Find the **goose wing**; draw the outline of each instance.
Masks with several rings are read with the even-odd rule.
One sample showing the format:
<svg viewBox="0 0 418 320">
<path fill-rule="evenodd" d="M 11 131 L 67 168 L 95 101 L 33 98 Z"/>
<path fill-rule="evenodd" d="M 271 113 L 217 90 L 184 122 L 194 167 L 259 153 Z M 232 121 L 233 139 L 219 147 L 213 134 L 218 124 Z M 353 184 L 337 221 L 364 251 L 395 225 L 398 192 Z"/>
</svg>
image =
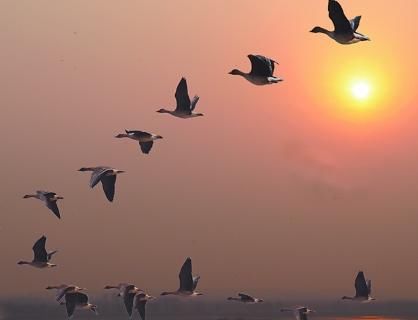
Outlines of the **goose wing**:
<svg viewBox="0 0 418 320">
<path fill-rule="evenodd" d="M 145 142 L 139 142 L 140 147 L 142 152 L 145 154 L 149 154 L 150 150 L 151 150 L 153 145 L 153 141 L 149 141 Z"/>
<path fill-rule="evenodd" d="M 193 278 L 193 292 L 197 287 L 198 283 L 201 277 L 200 276 L 196 276 L 194 277 Z"/>
<path fill-rule="evenodd" d="M 57 205 L 57 201 L 55 200 L 51 200 L 47 199 L 45 203 L 46 203 L 47 208 L 49 208 L 54 214 L 54 215 L 60 219 L 61 218 L 58 206 Z"/>
<path fill-rule="evenodd" d="M 248 57 L 251 63 L 252 67 L 250 73 L 254 75 L 267 77 L 271 77 L 273 74 L 275 61 L 261 55 L 255 55 L 249 54 Z"/>
<path fill-rule="evenodd" d="M 356 31 L 358 28 L 360 24 L 361 16 L 356 16 L 356 17 L 350 20 L 350 24 L 353 31 Z"/>
<path fill-rule="evenodd" d="M 176 100 L 177 104 L 176 107 L 176 111 L 187 112 L 191 113 L 190 112 L 191 101 L 188 93 L 188 89 L 186 79 L 183 77 L 180 81 L 177 87 L 175 95 Z"/>
<path fill-rule="evenodd" d="M 115 192 L 116 175 L 103 175 L 101 179 L 103 190 L 105 194 L 107 199 L 111 202 L 113 201 Z"/>
<path fill-rule="evenodd" d="M 36 241 L 32 248 L 32 249 L 34 253 L 34 261 L 44 262 L 48 262 L 47 252 L 45 248 L 46 241 L 46 237 L 44 236 L 41 237 L 41 238 Z"/>
<path fill-rule="evenodd" d="M 192 262 L 190 257 L 188 257 L 181 268 L 179 275 L 180 285 L 180 290 L 185 291 L 193 291 L 193 287 L 192 268 Z"/>
<path fill-rule="evenodd" d="M 136 293 L 132 293 L 125 289 L 125 292 L 123 297 L 124 301 L 125 307 L 130 317 L 132 316 L 133 306 L 135 294 Z"/>
<path fill-rule="evenodd" d="M 86 294 L 79 292 L 75 292 L 77 293 L 69 293 L 65 294 L 65 298 L 67 313 L 70 318 L 73 314 L 75 310 L 77 305 L 84 305 L 88 303 L 88 297 Z"/>
<path fill-rule="evenodd" d="M 238 293 L 238 295 L 242 300 L 247 301 L 255 301 L 254 297 L 251 296 L 247 294 L 243 293 Z"/>
<path fill-rule="evenodd" d="M 329 1 L 328 5 L 329 17 L 332 21 L 334 25 L 335 32 L 340 33 L 352 33 L 353 31 L 352 27 L 349 20 L 347 19 L 341 6 L 336 0 L 329 0 Z"/>
<path fill-rule="evenodd" d="M 369 290 L 367 286 L 366 280 L 363 272 L 361 271 L 360 271 L 357 276 L 355 280 L 355 284 L 356 296 L 359 297 L 368 297 L 369 293 Z"/>
<path fill-rule="evenodd" d="M 299 308 L 295 310 L 295 315 L 297 320 L 308 320 L 308 317 L 306 311 L 307 311 L 306 308 Z"/>
<path fill-rule="evenodd" d="M 367 284 L 369 296 L 372 292 L 372 284 L 371 280 L 367 280 Z"/>
<path fill-rule="evenodd" d="M 137 294 L 135 298 L 136 299 L 135 303 L 135 307 L 139 314 L 142 320 L 145 320 L 145 308 L 147 301 L 146 299 L 142 299 L 146 296 L 145 295 L 144 293 L 139 293 L 141 294 Z"/>
<path fill-rule="evenodd" d="M 112 168 L 108 167 L 99 167 L 95 168 L 91 176 L 90 183 L 90 187 L 92 188 L 96 186 L 97 184 L 102 178 L 104 176 L 110 171 L 112 171 Z"/>
</svg>

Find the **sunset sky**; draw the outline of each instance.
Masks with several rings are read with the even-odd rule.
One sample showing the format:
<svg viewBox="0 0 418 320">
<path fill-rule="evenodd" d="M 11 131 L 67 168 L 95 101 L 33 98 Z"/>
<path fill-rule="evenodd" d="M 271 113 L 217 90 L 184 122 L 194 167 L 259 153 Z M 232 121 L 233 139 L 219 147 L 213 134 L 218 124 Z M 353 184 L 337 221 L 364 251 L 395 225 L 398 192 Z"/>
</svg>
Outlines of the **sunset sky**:
<svg viewBox="0 0 418 320">
<path fill-rule="evenodd" d="M 4 0 L 0 2 L 1 68 L 0 129 L 2 176 L 0 211 L 0 247 L 2 266 L 2 294 L 44 294 L 46 284 L 75 283 L 98 293 L 105 284 L 132 281 L 153 294 L 178 288 L 178 271 L 186 256 L 192 256 L 194 272 L 203 276 L 198 288 L 207 295 L 222 296 L 245 290 L 257 296 L 308 296 L 336 298 L 354 293 L 353 280 L 359 269 L 373 280 L 373 294 L 380 299 L 417 299 L 416 273 L 418 268 L 418 96 L 415 79 L 418 71 L 418 0 L 340 0 L 348 17 L 363 15 L 359 30 L 373 40 L 349 46 L 340 45 L 323 35 L 308 32 L 316 25 L 332 29 L 327 10 L 327 0 L 251 0 L 145 0 L 70 0 Z M 275 73 L 285 80 L 277 85 L 258 87 L 227 73 L 232 69 L 250 70 L 249 53 L 265 55 L 280 62 Z M 187 77 L 190 95 L 201 96 L 196 110 L 206 116 L 185 120 L 154 112 L 161 107 L 175 107 L 174 91 L 181 76 Z M 127 171 L 118 177 L 114 204 L 106 201 L 100 186 L 90 190 L 88 175 L 77 171 L 81 166 L 109 165 Z M 60 250 L 53 261 L 59 265 L 50 271 L 15 265 L 17 261 L 32 258 L 31 245 L 44 233 L 48 237 L 47 248 Z M 136 142 L 113 138 L 126 128 L 142 130 L 162 135 L 149 155 L 141 154 Z M 63 220 L 56 219 L 41 202 L 21 197 L 40 188 L 56 192 L 66 198 L 59 203 Z M 366 82 L 371 95 L 360 101 L 352 94 L 353 86 Z"/>
</svg>

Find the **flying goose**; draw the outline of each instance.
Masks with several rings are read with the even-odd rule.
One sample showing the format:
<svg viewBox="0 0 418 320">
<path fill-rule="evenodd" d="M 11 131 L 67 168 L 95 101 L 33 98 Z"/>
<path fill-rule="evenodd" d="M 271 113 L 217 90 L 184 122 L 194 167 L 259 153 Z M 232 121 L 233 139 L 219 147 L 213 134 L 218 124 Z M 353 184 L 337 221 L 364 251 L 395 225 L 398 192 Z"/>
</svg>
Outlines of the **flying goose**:
<svg viewBox="0 0 418 320">
<path fill-rule="evenodd" d="M 118 289 L 119 291 L 118 296 L 122 297 L 124 302 L 125 307 L 130 318 L 132 315 L 133 308 L 134 298 L 137 292 L 142 291 L 134 285 L 132 284 L 121 284 L 117 286 L 106 286 L 105 289 Z"/>
<path fill-rule="evenodd" d="M 277 62 L 271 59 L 261 55 L 256 55 L 250 54 L 246 57 L 248 57 L 251 63 L 252 67 L 250 72 L 248 73 L 243 72 L 237 69 L 234 69 L 228 73 L 234 75 L 238 75 L 244 77 L 248 81 L 255 85 L 264 85 L 277 83 L 284 80 L 283 79 L 273 76 L 275 65 Z"/>
<path fill-rule="evenodd" d="M 30 194 L 24 195 L 23 199 L 30 198 L 35 198 L 40 200 L 44 202 L 47 208 L 49 208 L 59 219 L 61 218 L 58 206 L 57 205 L 57 200 L 64 199 L 63 197 L 59 196 L 57 196 L 57 194 L 53 192 L 45 191 L 38 190 L 37 192 L 36 190 L 36 194 Z"/>
<path fill-rule="evenodd" d="M 308 314 L 316 311 L 309 309 L 310 308 L 300 306 L 301 307 L 291 308 L 287 308 L 281 309 L 281 312 L 293 312 L 297 320 L 308 320 Z"/>
<path fill-rule="evenodd" d="M 182 77 L 177 87 L 175 95 L 177 105 L 174 111 L 167 110 L 163 108 L 158 110 L 157 112 L 162 113 L 168 113 L 174 116 L 181 118 L 190 118 L 202 116 L 204 115 L 201 113 L 193 113 L 197 103 L 199 100 L 199 96 L 194 96 L 192 100 L 190 100 L 186 79 Z"/>
<path fill-rule="evenodd" d="M 336 0 L 329 0 L 328 5 L 329 17 L 332 21 L 334 25 L 334 31 L 330 31 L 318 26 L 313 28 L 310 32 L 317 33 L 324 33 L 332 39 L 341 44 L 351 44 L 356 43 L 362 41 L 369 41 L 370 39 L 366 36 L 362 34 L 357 32 L 360 22 L 362 16 L 357 16 L 351 20 L 347 19 L 341 6 Z"/>
<path fill-rule="evenodd" d="M 244 293 L 238 293 L 238 298 L 236 297 L 228 297 L 227 300 L 234 301 L 236 301 L 251 304 L 260 303 L 265 301 L 262 299 L 256 298 Z"/>
<path fill-rule="evenodd" d="M 155 297 L 149 295 L 142 291 L 138 291 L 135 295 L 133 302 L 133 308 L 137 310 L 142 320 L 146 320 L 145 316 L 145 309 L 146 303 L 150 300 L 154 299 Z"/>
<path fill-rule="evenodd" d="M 170 292 L 164 292 L 160 295 L 169 295 L 192 296 L 196 296 L 203 294 L 195 291 L 197 285 L 200 278 L 199 276 L 193 277 L 192 272 L 192 262 L 190 257 L 188 257 L 181 268 L 179 275 L 180 286 L 178 290 Z"/>
<path fill-rule="evenodd" d="M 96 186 L 99 181 L 102 183 L 102 186 L 107 199 L 112 202 L 114 198 L 115 190 L 116 176 L 120 173 L 124 173 L 125 171 L 120 170 L 105 166 L 100 166 L 96 167 L 84 167 L 79 169 L 79 171 L 92 171 L 90 182 L 90 187 L 92 188 Z"/>
<path fill-rule="evenodd" d="M 130 138 L 130 139 L 138 141 L 141 149 L 144 154 L 148 154 L 150 151 L 153 145 L 154 140 L 162 139 L 163 137 L 159 135 L 152 134 L 147 132 L 134 130 L 125 130 L 125 133 L 118 134 L 115 138 Z"/>
<path fill-rule="evenodd" d="M 97 315 L 98 315 L 97 308 L 97 306 L 90 303 L 87 295 L 83 293 L 79 292 L 74 292 L 76 293 L 66 293 L 65 296 L 65 302 L 61 302 L 61 304 L 66 306 L 67 314 L 70 320 L 72 318 L 74 313 L 76 309 L 87 309 L 92 311 Z"/>
<path fill-rule="evenodd" d="M 51 290 L 53 289 L 57 290 L 56 300 L 59 302 L 61 301 L 64 296 L 68 293 L 75 293 L 84 290 L 88 290 L 85 288 L 79 287 L 75 285 L 71 285 L 61 284 L 62 285 L 54 286 L 50 286 L 46 287 L 47 290 Z"/>
<path fill-rule="evenodd" d="M 371 284 L 371 280 L 366 280 L 363 272 L 359 271 L 355 280 L 355 287 L 356 293 L 354 297 L 343 296 L 342 299 L 355 300 L 353 301 L 366 302 L 371 301 L 376 299 L 370 296 L 372 287 Z"/>
<path fill-rule="evenodd" d="M 47 237 L 43 236 L 41 238 L 36 241 L 32 248 L 32 249 L 34 253 L 34 257 L 32 261 L 31 262 L 23 261 L 19 261 L 18 264 L 21 265 L 29 265 L 33 267 L 40 268 L 48 268 L 55 267 L 56 265 L 49 262 L 50 261 L 52 257 L 57 251 L 53 251 L 48 253 L 45 248 L 46 241 Z"/>
</svg>

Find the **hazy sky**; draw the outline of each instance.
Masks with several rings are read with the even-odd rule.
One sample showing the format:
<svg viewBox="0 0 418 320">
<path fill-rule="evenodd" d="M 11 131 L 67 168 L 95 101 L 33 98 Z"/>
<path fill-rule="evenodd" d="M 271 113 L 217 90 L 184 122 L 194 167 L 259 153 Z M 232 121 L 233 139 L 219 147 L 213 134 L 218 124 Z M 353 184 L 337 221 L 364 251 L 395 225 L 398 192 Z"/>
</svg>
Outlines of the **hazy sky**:
<svg viewBox="0 0 418 320">
<path fill-rule="evenodd" d="M 393 1 L 377 0 L 340 0 L 348 16 L 363 15 L 360 30 L 373 40 L 351 46 L 342 46 L 321 35 L 307 32 L 315 25 L 331 28 L 326 0 L 201 1 L 79 0 L 1 0 L 0 36 L 1 104 L 0 133 L 2 171 L 0 238 L 2 265 L 2 294 L 44 293 L 44 286 L 69 281 L 98 292 L 104 284 L 130 280 L 152 293 L 178 288 L 178 271 L 186 256 L 192 256 L 194 271 L 203 277 L 199 286 L 203 293 L 228 295 L 243 290 L 258 295 L 293 296 L 314 294 L 333 298 L 353 293 L 353 279 L 360 268 L 374 281 L 374 294 L 381 298 L 417 298 L 416 274 L 418 267 L 418 95 L 416 87 L 418 44 L 418 2 L 414 0 Z M 263 54 L 281 62 L 276 72 L 286 80 L 275 86 L 257 87 L 227 73 L 234 68 L 249 70 L 248 53 Z M 206 116 L 186 121 L 155 112 L 158 108 L 175 106 L 174 91 L 181 76 L 188 77 L 189 93 L 201 96 L 197 109 Z M 88 187 L 89 175 L 76 171 L 82 166 L 111 165 L 127 171 L 118 177 L 115 203 L 106 200 L 100 186 L 93 190 Z M 18 260 L 32 258 L 31 245 L 43 234 L 48 236 L 47 247 L 60 250 L 53 261 L 59 265 L 55 270 L 39 270 L 15 265 Z M 148 156 L 141 154 L 135 142 L 113 138 L 125 128 L 149 131 L 163 136 Z M 62 218 L 60 222 L 39 201 L 21 199 L 23 195 L 39 189 L 53 190 L 66 198 L 60 203 Z M 350 80 L 360 78 L 370 82 L 373 97 L 364 103 L 355 102 L 347 92 Z"/>
</svg>

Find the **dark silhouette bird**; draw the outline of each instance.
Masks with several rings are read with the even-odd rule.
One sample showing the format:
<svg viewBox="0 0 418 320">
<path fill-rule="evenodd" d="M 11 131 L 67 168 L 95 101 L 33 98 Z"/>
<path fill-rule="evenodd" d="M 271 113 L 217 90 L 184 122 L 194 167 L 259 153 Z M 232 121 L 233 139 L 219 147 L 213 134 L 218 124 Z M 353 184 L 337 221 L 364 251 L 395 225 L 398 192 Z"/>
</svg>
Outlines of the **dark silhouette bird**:
<svg viewBox="0 0 418 320">
<path fill-rule="evenodd" d="M 236 301 L 249 304 L 259 303 L 264 302 L 264 300 L 259 298 L 256 298 L 244 293 L 238 293 L 238 297 L 228 297 L 227 300 L 234 301 Z"/>
<path fill-rule="evenodd" d="M 116 177 L 118 173 L 123 173 L 126 171 L 115 169 L 110 167 L 104 166 L 99 166 L 97 167 L 84 167 L 79 169 L 79 171 L 92 171 L 90 182 L 90 187 L 92 188 L 96 186 L 98 182 L 101 182 L 105 194 L 107 199 L 112 202 L 114 198 L 115 190 Z"/>
<path fill-rule="evenodd" d="M 334 31 L 330 31 L 318 26 L 313 28 L 310 32 L 317 33 L 321 33 L 325 34 L 337 42 L 341 44 L 351 44 L 356 43 L 362 41 L 369 41 L 370 39 L 366 36 L 358 32 L 357 31 L 361 20 L 361 16 L 357 16 L 351 20 L 348 20 L 341 6 L 337 1 L 333 0 L 329 0 L 328 5 L 329 17 L 332 21 L 334 26 Z"/>
<path fill-rule="evenodd" d="M 196 105 L 199 100 L 199 96 L 195 96 L 191 101 L 188 93 L 188 89 L 186 79 L 183 77 L 180 81 L 177 87 L 175 95 L 176 101 L 177 102 L 176 109 L 173 111 L 167 110 L 163 108 L 156 112 L 163 113 L 167 113 L 180 118 L 192 118 L 202 116 L 204 115 L 201 113 L 192 113 L 195 109 Z"/>
<path fill-rule="evenodd" d="M 355 296 L 351 297 L 347 296 L 343 296 L 342 299 L 346 299 L 356 301 L 363 302 L 367 302 L 371 301 L 376 300 L 375 298 L 371 297 L 371 280 L 366 281 L 363 271 L 359 271 L 356 277 L 355 282 L 355 292 L 356 290 Z"/>
<path fill-rule="evenodd" d="M 56 250 L 48 253 L 45 248 L 47 238 L 43 235 L 41 238 L 36 241 L 32 248 L 32 249 L 34 253 L 34 257 L 32 261 L 31 262 L 25 261 L 19 261 L 18 264 L 21 265 L 29 265 L 33 267 L 40 268 L 48 268 L 55 267 L 56 265 L 49 262 L 54 254 L 57 252 Z"/>
<path fill-rule="evenodd" d="M 308 320 L 308 314 L 315 312 L 315 311 L 308 308 L 307 307 L 299 306 L 300 307 L 292 308 L 287 308 L 281 309 L 281 312 L 293 312 L 297 320 Z"/>
<path fill-rule="evenodd" d="M 257 55 L 249 54 L 248 57 L 251 63 L 252 68 L 250 72 L 248 73 L 243 72 L 237 69 L 233 69 L 229 74 L 234 75 L 238 75 L 244 77 L 248 81 L 256 85 L 264 85 L 278 83 L 284 80 L 273 75 L 275 67 L 275 64 L 279 64 L 277 62 L 271 59 L 261 55 Z"/>
<path fill-rule="evenodd" d="M 96 314 L 97 315 L 98 315 L 97 308 L 97 306 L 89 302 L 89 299 L 87 294 L 79 292 L 74 292 L 76 293 L 66 293 L 65 296 L 65 302 L 61 302 L 61 304 L 66 306 L 67 314 L 70 319 L 72 318 L 74 313 L 76 309 L 83 309 L 90 310 Z"/>
<path fill-rule="evenodd" d="M 37 192 L 36 190 L 36 194 L 30 194 L 24 195 L 23 199 L 24 197 L 25 199 L 30 198 L 35 198 L 40 200 L 43 201 L 47 208 L 48 208 L 54 213 L 56 217 L 61 218 L 58 206 L 57 205 L 57 201 L 61 199 L 65 199 L 62 197 L 57 195 L 56 193 L 47 191 L 42 191 L 38 190 Z"/>
<path fill-rule="evenodd" d="M 181 268 L 179 275 L 180 285 L 178 291 L 166 292 L 161 293 L 161 295 L 168 295 L 191 296 L 196 296 L 203 294 L 195 291 L 197 285 L 200 278 L 199 276 L 193 277 L 192 272 L 192 262 L 190 257 L 188 257 Z"/>
<path fill-rule="evenodd" d="M 152 147 L 155 140 L 162 139 L 163 137 L 159 135 L 152 134 L 147 132 L 135 130 L 125 130 L 125 133 L 118 134 L 115 138 L 127 138 L 138 141 L 141 149 L 144 154 L 148 154 L 150 151 Z"/>
</svg>

